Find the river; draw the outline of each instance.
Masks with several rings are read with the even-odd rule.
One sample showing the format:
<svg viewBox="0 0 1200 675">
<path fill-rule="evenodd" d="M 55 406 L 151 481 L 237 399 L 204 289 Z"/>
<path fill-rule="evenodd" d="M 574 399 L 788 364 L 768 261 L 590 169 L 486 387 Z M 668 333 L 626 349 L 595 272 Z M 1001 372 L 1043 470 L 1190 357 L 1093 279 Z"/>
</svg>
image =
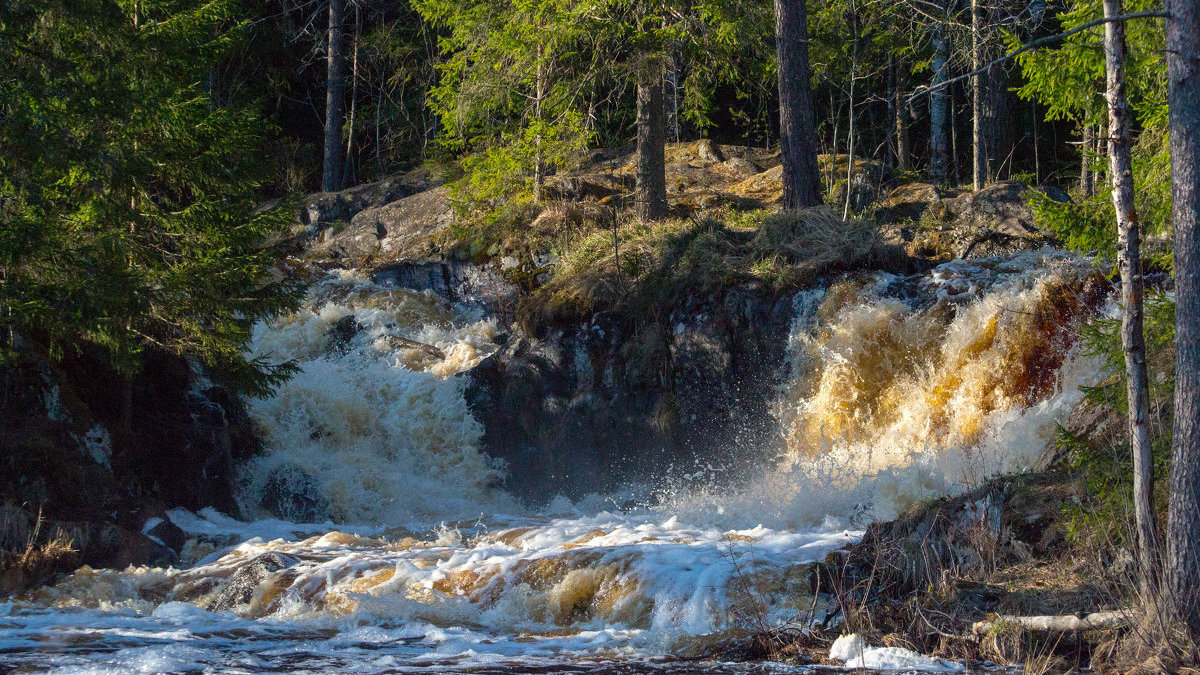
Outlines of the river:
<svg viewBox="0 0 1200 675">
<path fill-rule="evenodd" d="M 759 626 L 837 625 L 838 615 L 812 597 L 811 565 L 857 541 L 871 520 L 891 518 L 917 500 L 970 487 L 994 474 L 1028 469 L 1101 368 L 1076 345 L 1074 326 L 1100 310 L 1083 303 L 1095 273 L 1088 261 L 1048 249 L 1012 257 L 953 262 L 912 278 L 871 273 L 796 295 L 787 353 L 790 375 L 778 394 L 776 458 L 731 480 L 720 466 L 608 494 L 529 507 L 501 487 L 505 467 L 480 452 L 482 431 L 463 398 L 461 376 L 496 349 L 497 323 L 475 308 L 455 305 L 433 295 L 378 285 L 350 271 L 317 283 L 300 313 L 256 330 L 252 355 L 298 361 L 303 370 L 269 398 L 250 403 L 266 451 L 241 469 L 242 522 L 212 511 L 170 511 L 169 518 L 191 536 L 181 568 L 83 569 L 58 583 L 0 605 L 0 672 L 112 673 L 409 672 L 747 673 L 805 672 L 804 666 L 719 661 Z M 915 655 L 885 663 L 906 670 L 955 670 L 958 666 Z M 337 337 L 349 315 L 358 329 Z M 405 340 L 437 347 L 441 359 Z"/>
</svg>

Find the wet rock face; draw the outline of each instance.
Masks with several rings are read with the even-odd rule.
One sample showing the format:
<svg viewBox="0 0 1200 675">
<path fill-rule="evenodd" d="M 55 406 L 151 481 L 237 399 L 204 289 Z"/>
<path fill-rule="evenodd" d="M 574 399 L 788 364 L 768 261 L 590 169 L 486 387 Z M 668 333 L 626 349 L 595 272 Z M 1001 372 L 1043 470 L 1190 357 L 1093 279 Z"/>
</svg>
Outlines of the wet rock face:
<svg viewBox="0 0 1200 675">
<path fill-rule="evenodd" d="M 768 410 L 783 372 L 784 347 L 792 311 L 789 303 L 753 287 L 733 288 L 716 297 L 692 297 L 659 322 L 637 322 L 621 317 L 596 317 L 589 323 L 561 328 L 539 339 L 514 334 L 506 346 L 468 374 L 467 396 L 476 417 L 485 425 L 484 450 L 509 464 L 508 488 L 521 496 L 537 500 L 560 494 L 579 496 L 643 479 L 653 479 L 685 466 L 690 471 L 698 460 L 716 467 L 752 466 L 771 452 L 776 425 Z"/>
<path fill-rule="evenodd" d="M 141 533 L 147 519 L 174 506 L 196 509 L 211 506 L 234 516 L 238 513 L 233 494 L 234 466 L 258 448 L 252 424 L 239 399 L 221 386 L 203 386 L 185 361 L 164 353 L 146 353 L 142 370 L 129 380 L 111 370 L 105 361 L 84 352 L 59 361 L 48 361 L 29 346 L 17 363 L 0 372 L 7 399 L 0 421 L 0 502 L 19 504 L 35 516 L 40 509 L 48 533 L 60 527 L 72 541 L 80 563 L 102 566 L 172 562 L 176 558 L 170 542 Z"/>
</svg>

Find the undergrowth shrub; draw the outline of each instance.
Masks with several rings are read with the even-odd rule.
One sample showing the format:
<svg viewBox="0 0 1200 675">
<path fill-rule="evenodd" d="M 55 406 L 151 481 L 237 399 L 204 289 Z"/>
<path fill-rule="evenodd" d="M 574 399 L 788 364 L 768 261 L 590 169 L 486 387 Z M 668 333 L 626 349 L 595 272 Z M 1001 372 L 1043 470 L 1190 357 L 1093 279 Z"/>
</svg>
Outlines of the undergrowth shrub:
<svg viewBox="0 0 1200 675">
<path fill-rule="evenodd" d="M 1056 441 L 1072 469 L 1078 471 L 1085 482 L 1087 499 L 1065 507 L 1069 516 L 1069 535 L 1073 543 L 1090 548 L 1133 547 L 1131 536 L 1133 467 L 1125 421 L 1128 409 L 1120 317 L 1104 317 L 1083 328 L 1083 342 L 1086 354 L 1100 358 L 1111 375 L 1085 391 L 1087 404 L 1111 417 L 1108 433 L 1096 428 L 1092 434 L 1074 433 L 1060 427 Z M 1165 523 L 1173 419 L 1174 373 L 1175 304 L 1172 296 L 1162 292 L 1147 294 L 1145 309 L 1145 333 L 1151 407 L 1149 423 L 1151 428 L 1156 491 L 1155 510 L 1161 521 Z"/>
</svg>

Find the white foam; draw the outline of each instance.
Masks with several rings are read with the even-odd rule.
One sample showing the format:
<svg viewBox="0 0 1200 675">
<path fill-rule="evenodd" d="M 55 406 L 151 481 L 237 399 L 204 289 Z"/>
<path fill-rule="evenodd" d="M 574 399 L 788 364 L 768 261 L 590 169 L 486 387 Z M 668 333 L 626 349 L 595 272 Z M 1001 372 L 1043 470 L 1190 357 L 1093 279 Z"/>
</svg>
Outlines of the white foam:
<svg viewBox="0 0 1200 675">
<path fill-rule="evenodd" d="M 963 665 L 922 655 L 906 649 L 894 647 L 869 647 L 858 633 L 839 636 L 832 646 L 829 655 L 830 659 L 840 661 L 848 668 L 892 671 L 899 670 L 929 672 L 960 672 L 964 670 Z"/>
<path fill-rule="evenodd" d="M 249 408 L 265 442 L 266 452 L 249 463 L 242 472 L 241 504 L 247 512 L 265 515 L 258 506 L 275 475 L 306 475 L 328 505 L 328 517 L 339 523 L 370 523 L 424 527 L 444 519 L 470 519 L 489 512 L 519 510 L 516 502 L 492 486 L 499 482 L 500 468 L 480 451 L 481 426 L 472 417 L 455 374 L 473 366 L 493 351 L 494 323 L 479 320 L 473 312 L 450 305 L 433 295 L 377 286 L 364 279 L 347 276 L 316 284 L 303 310 L 270 326 L 255 327 L 252 355 L 274 361 L 296 360 L 303 370 L 268 398 L 252 402 Z M 447 358 L 439 359 L 391 340 L 394 335 L 440 348 Z M 353 321 L 359 328 L 335 338 L 333 327 L 342 320 Z"/>
<path fill-rule="evenodd" d="M 954 305 L 951 320 L 924 320 L 928 308 L 887 296 L 887 288 L 905 280 L 880 275 L 852 288 L 798 294 L 789 346 L 792 380 L 780 395 L 780 419 L 794 450 L 744 483 L 729 484 L 719 469 L 699 463 L 652 507 L 618 511 L 627 495 L 556 501 L 533 514 L 495 487 L 502 470 L 480 452 L 480 427 L 466 406 L 458 376 L 494 350 L 494 325 L 430 295 L 383 288 L 350 274 L 316 285 L 303 312 L 255 332 L 254 355 L 276 361 L 295 358 L 304 370 L 272 397 L 250 405 L 267 450 L 243 469 L 241 501 L 254 520 L 240 522 L 213 510 L 168 512 L 171 522 L 201 541 L 198 564 L 187 569 L 84 570 L 20 603 L 0 606 L 0 652 L 22 664 L 68 672 L 183 670 L 251 672 L 287 669 L 356 673 L 468 671 L 474 668 L 553 668 L 566 662 L 642 660 L 695 652 L 697 645 L 760 621 L 805 623 L 811 605 L 809 565 L 860 539 L 863 525 L 923 497 L 954 491 L 993 473 L 1026 469 L 1098 368 L 1076 352 L 1063 353 L 1056 380 L 1033 400 L 1012 397 L 972 409 L 1010 362 L 986 337 L 996 314 L 1036 307 L 1040 290 L 1069 277 L 1083 264 L 1059 253 L 1042 252 L 1014 258 L 950 263 L 915 283 L 924 296 Z M 318 523 L 294 523 L 267 516 L 259 507 L 273 475 L 286 469 L 307 479 L 329 508 Z M 913 400 L 898 413 L 859 424 L 871 410 L 821 387 L 862 376 L 861 362 L 892 370 L 889 385 Z M 852 668 L 955 671 L 957 666 L 900 649 L 873 647 L 847 635 L 830 654 Z M 951 381 L 947 401 L 928 401 L 939 368 L 946 363 L 975 373 L 976 390 Z M 444 361 L 398 345 L 388 334 L 430 344 L 449 355 Z M 213 604 L 234 577 L 253 585 L 232 604 Z M 347 315 L 362 327 L 339 345 L 330 330 Z M 820 427 L 839 424 L 845 433 L 797 435 Z M 1022 326 L 996 324 L 1002 342 Z M 263 568 L 263 553 L 288 566 Z M 921 353 L 922 363 L 903 362 L 906 353 Z M 95 652 L 74 649 L 84 640 Z"/>
</svg>

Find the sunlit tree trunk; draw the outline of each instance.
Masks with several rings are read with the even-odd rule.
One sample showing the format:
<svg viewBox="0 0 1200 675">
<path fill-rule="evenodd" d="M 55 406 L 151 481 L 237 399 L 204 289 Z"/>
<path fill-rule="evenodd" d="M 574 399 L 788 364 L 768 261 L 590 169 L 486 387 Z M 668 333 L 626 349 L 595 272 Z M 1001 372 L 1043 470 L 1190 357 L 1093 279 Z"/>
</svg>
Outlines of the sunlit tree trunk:
<svg viewBox="0 0 1200 675">
<path fill-rule="evenodd" d="M 343 44 L 344 0 L 330 0 L 329 11 L 326 100 L 326 113 L 324 137 L 322 190 L 327 192 L 339 189 L 341 173 L 341 141 L 344 113 L 343 88 L 344 83 Z"/>
<path fill-rule="evenodd" d="M 1193 640 L 1200 639 L 1200 229 L 1200 105 L 1200 0 L 1166 0 L 1165 6 L 1171 17 L 1166 22 L 1166 49 L 1172 179 L 1174 246 L 1174 270 L 1176 286 L 1176 387 L 1167 542 L 1167 571 L 1168 596 L 1177 617 L 1189 627 Z"/>
<path fill-rule="evenodd" d="M 930 134 L 930 162 L 932 183 L 943 187 L 947 181 L 948 144 L 947 129 L 948 89 L 942 85 L 947 79 L 947 65 L 949 54 L 949 48 L 942 28 L 938 26 L 933 35 L 934 51 L 932 85 L 939 88 L 931 93 L 930 108 L 931 127 Z"/>
<path fill-rule="evenodd" d="M 544 194 L 546 166 L 542 143 L 541 126 L 544 122 L 543 113 L 546 85 L 546 77 L 544 59 L 544 47 L 540 41 L 536 47 L 536 60 L 537 58 L 535 81 L 534 108 L 534 118 L 539 127 L 535 136 L 534 181 L 533 197 L 535 203 L 539 203 L 543 200 Z"/>
<path fill-rule="evenodd" d="M 852 203 L 855 148 L 857 137 L 855 94 L 859 62 L 859 46 L 857 18 L 853 0 L 850 0 L 850 4 L 848 20 L 852 37 L 852 56 L 848 96 L 849 112 L 846 182 L 843 215 L 843 220 L 848 220 Z"/>
<path fill-rule="evenodd" d="M 819 172 L 817 154 L 808 48 L 807 12 L 804 0 L 775 0 L 776 40 L 780 105 L 780 128 L 783 181 L 783 209 L 792 210 L 819 205 L 821 201 Z"/>
<path fill-rule="evenodd" d="M 358 64 L 361 25 L 358 6 L 354 5 L 354 17 L 355 27 L 353 40 L 351 74 L 350 72 L 351 89 L 349 118 L 347 122 L 346 145 L 341 182 L 341 186 L 353 185 L 357 182 L 355 158 L 353 152 L 357 106 L 359 71 Z"/>
<path fill-rule="evenodd" d="M 988 164 L 987 145 L 985 140 L 984 101 L 986 95 L 985 74 L 977 72 L 984 64 L 983 40 L 982 36 L 983 11 L 980 0 L 971 0 L 972 70 L 975 74 L 971 76 L 972 100 L 972 141 L 973 163 L 972 181 L 975 192 L 981 190 L 988 180 Z"/>
<path fill-rule="evenodd" d="M 1135 520 L 1143 590 L 1150 592 L 1156 587 L 1157 534 L 1153 511 L 1153 468 L 1149 422 L 1149 398 L 1143 323 L 1144 292 L 1140 256 L 1140 229 L 1134 205 L 1134 183 L 1132 171 L 1130 110 L 1125 89 L 1126 40 L 1124 21 L 1112 21 L 1105 24 L 1106 86 L 1110 136 L 1108 143 L 1112 196 L 1118 228 L 1118 263 L 1121 277 L 1122 321 L 1122 338 L 1126 367 L 1130 445 L 1133 457 Z M 1105 17 L 1122 15 L 1122 0 L 1103 0 Z"/>
</svg>

